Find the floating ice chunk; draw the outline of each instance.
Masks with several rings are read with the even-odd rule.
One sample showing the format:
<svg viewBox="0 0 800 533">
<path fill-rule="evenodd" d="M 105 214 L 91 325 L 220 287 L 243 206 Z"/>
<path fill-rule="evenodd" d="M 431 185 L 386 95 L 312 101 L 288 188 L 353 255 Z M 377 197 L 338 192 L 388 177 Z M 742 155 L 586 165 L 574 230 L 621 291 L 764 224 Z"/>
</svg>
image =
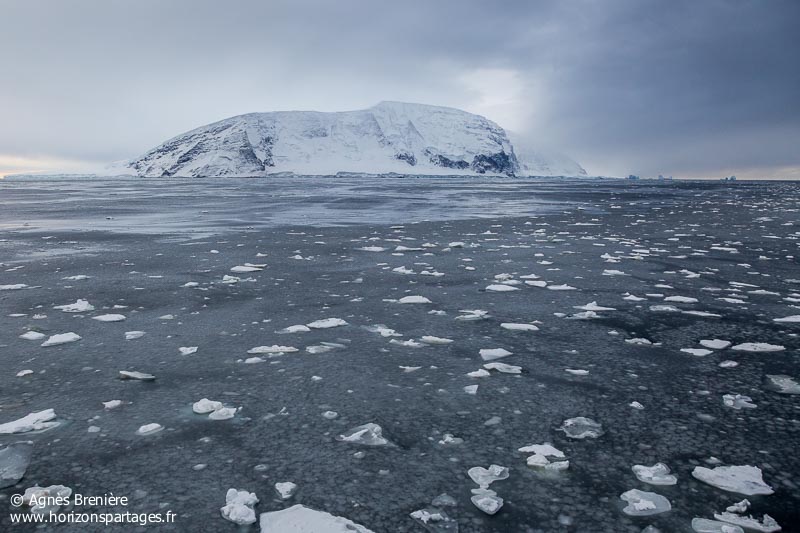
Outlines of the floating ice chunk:
<svg viewBox="0 0 800 533">
<path fill-rule="evenodd" d="M 136 371 L 119 371 L 119 379 L 126 380 L 152 381 L 156 379 L 154 375 L 149 374 Z"/>
<path fill-rule="evenodd" d="M 491 375 L 490 374 L 487 370 L 483 369 L 478 369 L 478 370 L 471 372 L 470 372 L 466 374 L 468 377 L 477 378 L 487 377 Z"/>
<path fill-rule="evenodd" d="M 132 340 L 140 338 L 145 335 L 145 331 L 128 331 L 130 332 L 125 332 L 125 340 Z"/>
<path fill-rule="evenodd" d="M 722 315 L 705 311 L 692 310 L 688 311 L 681 311 L 683 314 L 702 317 L 707 318 L 721 318 Z"/>
<path fill-rule="evenodd" d="M 392 337 L 403 336 L 393 329 L 386 326 L 382 324 L 377 324 L 375 325 L 365 327 L 366 330 L 371 332 L 380 334 L 383 337 Z"/>
<path fill-rule="evenodd" d="M 57 306 L 53 307 L 64 312 L 72 313 L 87 312 L 92 311 L 96 308 L 86 300 L 79 299 L 74 303 Z"/>
<path fill-rule="evenodd" d="M 726 511 L 734 513 L 741 514 L 747 511 L 750 507 L 750 503 L 748 499 L 744 499 L 739 502 L 727 507 Z"/>
<path fill-rule="evenodd" d="M 90 278 L 90 276 L 86 275 L 72 275 L 74 276 L 69 276 L 61 278 L 64 280 L 76 281 L 85 280 Z"/>
<path fill-rule="evenodd" d="M 522 367 L 518 366 L 510 365 L 504 363 L 496 362 L 491 362 L 483 365 L 484 368 L 488 370 L 495 370 L 502 373 L 515 374 L 522 374 Z"/>
<path fill-rule="evenodd" d="M 52 422 L 57 417 L 53 409 L 47 409 L 39 412 L 34 412 L 14 421 L 0 424 L 0 435 L 8 434 L 25 433 L 35 431 L 44 431 L 58 426 L 60 422 Z"/>
<path fill-rule="evenodd" d="M 711 354 L 713 351 L 708 349 L 696 348 L 682 348 L 680 351 L 696 356 L 701 357 Z"/>
<path fill-rule="evenodd" d="M 642 345 L 649 346 L 653 344 L 650 340 L 643 338 L 633 338 L 629 339 L 625 339 L 625 342 L 629 344 L 638 345 Z"/>
<path fill-rule="evenodd" d="M 153 434 L 162 431 L 164 427 L 157 423 L 151 423 L 147 424 L 141 426 L 136 432 L 136 434 L 144 436 L 144 435 L 148 435 Z"/>
<path fill-rule="evenodd" d="M 449 517 L 446 512 L 440 509 L 432 507 L 433 508 L 421 509 L 410 513 L 410 516 L 425 529 L 433 533 L 441 533 L 456 532 L 458 527 L 457 521 Z"/>
<path fill-rule="evenodd" d="M 713 469 L 699 466 L 694 468 L 691 475 L 699 480 L 720 489 L 749 496 L 754 495 L 769 495 L 773 493 L 772 488 L 763 481 L 761 468 L 746 465 L 744 466 L 718 466 Z"/>
<path fill-rule="evenodd" d="M 433 336 L 428 335 L 420 337 L 420 340 L 425 343 L 428 344 L 441 345 L 453 343 L 453 339 L 444 338 Z"/>
<path fill-rule="evenodd" d="M 122 401 L 120 400 L 110 400 L 112 401 L 102 402 L 102 403 L 105 409 L 110 410 L 114 409 L 122 405 Z"/>
<path fill-rule="evenodd" d="M 509 468 L 493 464 L 492 464 L 488 469 L 478 466 L 470 468 L 467 473 L 472 480 L 482 488 L 487 488 L 495 481 L 507 479 L 509 476 Z"/>
<path fill-rule="evenodd" d="M 417 273 L 414 270 L 406 268 L 405 266 L 402 266 L 394 268 L 393 267 L 392 272 L 393 272 L 406 275 L 412 275 Z"/>
<path fill-rule="evenodd" d="M 305 325 L 308 327 L 314 329 L 327 329 L 335 327 L 344 326 L 348 324 L 345 320 L 338 318 L 327 318 L 314 321 Z"/>
<path fill-rule="evenodd" d="M 322 417 L 328 420 L 332 420 L 338 417 L 338 413 L 334 411 L 326 411 L 322 413 Z"/>
<path fill-rule="evenodd" d="M 490 515 L 496 514 L 503 507 L 503 499 L 497 496 L 496 492 L 483 488 L 479 488 L 472 491 L 474 494 L 471 498 L 472 503 L 483 512 Z"/>
<path fill-rule="evenodd" d="M 546 281 L 538 280 L 526 280 L 525 283 L 527 285 L 536 287 L 540 288 L 544 288 L 548 286 Z"/>
<path fill-rule="evenodd" d="M 723 396 L 723 403 L 726 407 L 730 407 L 734 409 L 739 410 L 743 408 L 756 408 L 757 406 L 752 402 L 752 398 L 739 394 L 727 394 Z"/>
<path fill-rule="evenodd" d="M 493 284 L 488 286 L 487 286 L 485 290 L 491 292 L 503 292 L 518 291 L 520 288 L 509 285 L 503 284 Z"/>
<path fill-rule="evenodd" d="M 254 364 L 266 362 L 266 359 L 264 359 L 260 357 L 249 357 L 244 360 L 245 365 L 246 364 Z"/>
<path fill-rule="evenodd" d="M 714 517 L 718 520 L 749 530 L 767 533 L 777 532 L 782 530 L 781 526 L 770 516 L 765 514 L 761 521 L 751 516 L 745 517 L 729 512 L 715 513 Z"/>
<path fill-rule="evenodd" d="M 568 368 L 564 371 L 573 375 L 581 376 L 588 375 L 590 371 L 583 369 L 570 369 Z"/>
<path fill-rule="evenodd" d="M 56 512 L 60 509 L 61 505 L 56 502 L 63 501 L 71 496 L 72 492 L 71 488 L 61 485 L 52 485 L 47 487 L 34 486 L 25 490 L 22 499 L 23 504 L 31 507 L 31 512 L 35 514 L 43 514 L 48 515 Z"/>
<path fill-rule="evenodd" d="M 484 361 L 489 361 L 506 357 L 512 355 L 512 352 L 502 348 L 493 348 L 491 349 L 480 349 L 479 354 Z"/>
<path fill-rule="evenodd" d="M 700 344 L 706 348 L 712 349 L 714 350 L 718 350 L 726 348 L 731 345 L 731 342 L 725 340 L 715 339 L 710 340 L 701 340 Z"/>
<path fill-rule="evenodd" d="M 699 301 L 697 298 L 682 296 L 669 296 L 664 298 L 664 301 L 670 302 L 683 303 L 696 303 Z"/>
<path fill-rule="evenodd" d="M 41 346 L 46 347 L 59 345 L 69 343 L 75 342 L 81 339 L 81 337 L 73 332 L 66 332 L 68 333 L 57 334 L 49 337 Z"/>
<path fill-rule="evenodd" d="M 646 298 L 637 297 L 637 296 L 630 294 L 629 294 L 622 299 L 624 300 L 637 302 L 646 300 Z"/>
<path fill-rule="evenodd" d="M 595 438 L 602 436 L 604 432 L 601 424 L 589 418 L 583 417 L 576 417 L 565 420 L 559 429 L 560 431 L 564 431 L 567 436 L 574 439 Z"/>
<path fill-rule="evenodd" d="M 582 306 L 572 306 L 576 309 L 587 311 L 614 311 L 617 309 L 610 307 L 605 307 L 598 305 L 596 301 L 594 301 Z"/>
<path fill-rule="evenodd" d="M 488 311 L 482 310 L 458 310 L 462 314 L 456 317 L 455 320 L 470 321 L 479 320 L 483 319 L 488 318 Z"/>
<path fill-rule="evenodd" d="M 382 436 L 382 427 L 374 423 L 368 423 L 363 425 L 353 428 L 346 434 L 339 435 L 336 439 L 340 441 L 371 446 L 385 445 L 390 444 L 390 441 Z"/>
<path fill-rule="evenodd" d="M 548 285 L 546 288 L 550 290 L 559 291 L 577 290 L 577 288 L 569 285 L 567 284 L 562 284 L 560 285 Z"/>
<path fill-rule="evenodd" d="M 653 466 L 635 465 L 631 468 L 638 480 L 653 485 L 673 485 L 677 483 L 677 479 L 676 476 L 670 474 L 670 470 L 668 466 L 662 463 L 657 463 Z"/>
<path fill-rule="evenodd" d="M 628 274 L 620 270 L 606 269 L 607 270 L 603 270 L 602 275 L 605 276 L 627 276 Z"/>
<path fill-rule="evenodd" d="M 645 408 L 644 407 L 641 403 L 637 401 L 634 401 L 630 403 L 629 406 L 635 409 L 641 410 Z"/>
<path fill-rule="evenodd" d="M 229 269 L 233 272 L 238 273 L 244 273 L 255 272 L 263 270 L 263 267 L 252 266 L 244 265 L 238 265 Z"/>
<path fill-rule="evenodd" d="M 198 349 L 198 347 L 194 346 L 192 347 L 179 347 L 179 351 L 181 355 L 190 355 L 196 353 Z"/>
<path fill-rule="evenodd" d="M 691 523 L 693 531 L 697 533 L 744 533 L 744 530 L 738 526 L 723 522 L 701 518 L 694 518 Z"/>
<path fill-rule="evenodd" d="M 27 340 L 34 340 L 32 341 L 40 340 L 46 337 L 46 335 L 42 333 L 34 331 L 29 331 L 19 336 L 21 338 Z"/>
<path fill-rule="evenodd" d="M 291 498 L 297 490 L 297 485 L 292 482 L 279 482 L 274 485 L 276 491 L 281 499 L 285 500 Z"/>
<path fill-rule="evenodd" d="M 2 489 L 13 486 L 22 479 L 30 463 L 32 454 L 33 446 L 33 442 L 17 442 L 11 444 L 0 450 L 0 489 Z"/>
<path fill-rule="evenodd" d="M 253 524 L 256 520 L 256 516 L 253 508 L 259 501 L 255 494 L 244 490 L 238 490 L 234 488 L 230 488 L 226 494 L 226 505 L 219 510 L 225 519 L 240 525 Z"/>
<path fill-rule="evenodd" d="M 800 384 L 793 377 L 786 375 L 766 375 L 767 383 L 767 388 L 776 392 L 784 394 L 800 394 Z"/>
<path fill-rule="evenodd" d="M 401 304 L 428 304 L 433 302 L 427 298 L 422 296 L 416 295 L 412 295 L 410 296 L 406 296 L 399 299 L 398 302 Z"/>
<path fill-rule="evenodd" d="M 184 284 L 180 287 L 186 288 L 189 288 L 198 287 L 200 284 L 197 282 L 188 282 Z"/>
<path fill-rule="evenodd" d="M 768 343 L 743 343 L 734 346 L 730 349 L 737 351 L 758 352 L 776 352 L 785 350 L 784 346 L 770 344 Z"/>
<path fill-rule="evenodd" d="M 290 353 L 299 352 L 298 348 L 290 346 L 274 345 L 269 346 L 258 346 L 247 350 L 247 354 L 271 354 L 286 353 Z"/>
<path fill-rule="evenodd" d="M 648 308 L 654 312 L 680 312 L 681 310 L 675 306 L 669 305 L 652 305 Z"/>
<path fill-rule="evenodd" d="M 0 285 L 0 290 L 20 290 L 28 287 L 28 285 L 24 284 L 7 284 L 5 285 Z"/>
<path fill-rule="evenodd" d="M 223 407 L 222 403 L 218 401 L 212 401 L 204 398 L 194 403 L 192 407 L 194 413 L 199 414 L 206 414 L 211 413 Z"/>
<path fill-rule="evenodd" d="M 622 494 L 619 498 L 628 503 L 623 509 L 623 513 L 633 516 L 644 516 L 656 514 L 671 510 L 671 505 L 668 499 L 656 493 L 632 489 Z"/>
<path fill-rule="evenodd" d="M 386 251 L 386 248 L 377 246 L 368 246 L 364 247 L 358 248 L 358 250 L 370 252 L 381 252 Z"/>
<path fill-rule="evenodd" d="M 579 320 L 586 320 L 590 319 L 601 318 L 600 315 L 593 311 L 583 311 L 585 312 L 577 313 L 567 317 L 568 319 Z"/>
<path fill-rule="evenodd" d="M 774 322 L 779 323 L 800 323 L 800 315 L 794 315 L 790 316 L 773 319 Z"/>
<path fill-rule="evenodd" d="M 217 421 L 230 419 L 234 417 L 237 411 L 237 408 L 229 407 L 220 407 L 209 414 L 208 418 L 212 420 L 217 420 Z"/>
<path fill-rule="evenodd" d="M 452 434 L 448 433 L 445 433 L 442 438 L 442 439 L 438 441 L 438 444 L 443 445 L 453 445 L 460 444 L 464 442 L 462 438 L 456 437 Z"/>
<path fill-rule="evenodd" d="M 514 331 L 537 331 L 540 329 L 536 325 L 532 324 L 524 323 L 501 323 L 499 326 L 507 330 Z"/>
<path fill-rule="evenodd" d="M 102 322 L 117 322 L 126 320 L 125 316 L 121 314 L 104 314 L 102 315 L 95 316 L 91 318 Z"/>
<path fill-rule="evenodd" d="M 332 515 L 326 512 L 315 510 L 298 504 L 283 510 L 264 513 L 260 514 L 260 532 L 265 533 L 373 533 L 372 531 L 345 518 Z"/>
<path fill-rule="evenodd" d="M 479 386 L 477 385 L 471 385 L 463 387 L 464 392 L 468 394 L 473 395 L 477 394 L 477 393 Z"/>
<path fill-rule="evenodd" d="M 166 315 L 159 316 L 158 319 L 163 320 L 172 320 L 176 317 L 172 314 L 164 314 Z"/>
<path fill-rule="evenodd" d="M 29 369 L 24 370 L 20 371 L 16 374 L 16 377 L 22 377 L 33 374 L 33 371 Z"/>
<path fill-rule="evenodd" d="M 295 325 L 287 327 L 280 331 L 282 333 L 289 333 L 308 332 L 312 330 L 308 326 L 300 324 L 301 325 Z"/>
</svg>

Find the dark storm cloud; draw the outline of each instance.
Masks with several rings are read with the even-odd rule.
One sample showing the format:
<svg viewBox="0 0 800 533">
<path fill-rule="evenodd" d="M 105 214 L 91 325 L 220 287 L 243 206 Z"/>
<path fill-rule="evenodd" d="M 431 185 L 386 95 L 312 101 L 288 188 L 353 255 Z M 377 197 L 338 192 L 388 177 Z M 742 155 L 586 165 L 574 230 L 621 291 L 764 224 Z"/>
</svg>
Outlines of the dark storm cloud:
<svg viewBox="0 0 800 533">
<path fill-rule="evenodd" d="M 365 107 L 386 98 L 460 107 L 485 114 L 510 128 L 526 131 L 543 145 L 562 149 L 595 173 L 659 173 L 696 176 L 728 169 L 776 174 L 778 167 L 799 167 L 800 111 L 800 3 L 795 1 L 614 1 L 518 2 L 432 1 L 383 2 L 358 0 L 272 2 L 252 1 L 0 1 L 0 158 L 103 161 L 131 157 L 179 132 L 232 114 L 277 109 L 341 110 Z"/>
</svg>

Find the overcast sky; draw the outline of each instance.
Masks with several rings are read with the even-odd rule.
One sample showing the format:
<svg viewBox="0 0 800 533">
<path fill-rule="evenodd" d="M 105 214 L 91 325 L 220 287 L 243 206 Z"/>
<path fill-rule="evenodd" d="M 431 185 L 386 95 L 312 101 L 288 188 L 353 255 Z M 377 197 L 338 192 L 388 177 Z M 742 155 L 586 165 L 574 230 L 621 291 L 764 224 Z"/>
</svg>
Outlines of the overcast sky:
<svg viewBox="0 0 800 533">
<path fill-rule="evenodd" d="M 69 171 L 138 155 L 174 135 L 212 121 L 247 112 L 300 109 L 332 111 L 366 108 L 382 100 L 399 100 L 457 107 L 486 116 L 506 128 L 531 135 L 540 146 L 569 154 L 594 175 L 662 174 L 680 177 L 768 177 L 800 179 L 800 0 L 641 0 L 495 1 L 449 0 L 292 0 L 288 1 L 232 0 L 0 0 L 0 174 L 32 170 Z"/>
</svg>

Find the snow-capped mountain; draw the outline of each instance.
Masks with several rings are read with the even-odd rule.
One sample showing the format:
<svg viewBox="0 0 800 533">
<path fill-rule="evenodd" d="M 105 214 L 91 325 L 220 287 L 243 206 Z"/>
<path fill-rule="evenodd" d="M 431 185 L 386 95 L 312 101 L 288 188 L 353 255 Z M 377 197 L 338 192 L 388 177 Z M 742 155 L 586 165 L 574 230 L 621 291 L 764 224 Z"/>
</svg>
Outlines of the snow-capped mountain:
<svg viewBox="0 0 800 533">
<path fill-rule="evenodd" d="M 569 164 L 532 152 L 536 156 L 529 160 L 522 158 L 500 126 L 481 116 L 451 108 L 396 102 L 383 102 L 369 109 L 332 113 L 305 111 L 254 113 L 233 117 L 192 130 L 169 140 L 139 157 L 116 165 L 110 172 L 135 174 L 148 177 L 175 176 L 193 177 L 258 176 L 286 172 L 309 175 L 332 174 L 339 172 L 378 174 L 390 173 L 413 174 L 571 175 L 586 175 L 581 167 L 568 159 Z"/>
</svg>

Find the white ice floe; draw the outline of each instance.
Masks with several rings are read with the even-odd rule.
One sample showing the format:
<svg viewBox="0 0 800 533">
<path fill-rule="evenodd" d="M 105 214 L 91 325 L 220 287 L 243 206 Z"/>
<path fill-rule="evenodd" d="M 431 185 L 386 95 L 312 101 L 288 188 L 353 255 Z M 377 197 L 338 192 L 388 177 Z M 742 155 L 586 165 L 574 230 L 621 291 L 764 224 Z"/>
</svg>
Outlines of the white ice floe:
<svg viewBox="0 0 800 533">
<path fill-rule="evenodd" d="M 451 339 L 438 337 L 434 336 L 426 335 L 420 338 L 421 341 L 427 344 L 438 345 L 443 345 L 452 343 L 454 341 Z"/>
<path fill-rule="evenodd" d="M 757 408 L 756 404 L 752 403 L 752 398 L 739 394 L 727 394 L 723 396 L 723 404 L 728 407 L 738 410 L 745 408 Z"/>
<path fill-rule="evenodd" d="M 373 333 L 377 333 L 383 337 L 387 338 L 392 337 L 403 336 L 395 330 L 386 326 L 382 324 L 377 324 L 373 325 L 364 327 L 368 331 Z"/>
<path fill-rule="evenodd" d="M 708 349 L 698 348 L 682 348 L 680 351 L 696 356 L 701 357 L 711 354 L 713 351 Z"/>
<path fill-rule="evenodd" d="M 547 287 L 547 283 L 546 281 L 538 280 L 526 280 L 525 283 L 527 285 L 539 288 L 543 288 Z"/>
<path fill-rule="evenodd" d="M 478 466 L 470 468 L 467 473 L 472 480 L 482 488 L 486 489 L 495 481 L 507 479 L 509 476 L 509 468 L 493 464 L 492 464 L 488 469 Z"/>
<path fill-rule="evenodd" d="M 155 376 L 151 374 L 144 373 L 136 371 L 119 371 L 119 379 L 127 380 L 151 381 L 155 380 Z"/>
<path fill-rule="evenodd" d="M 197 352 L 198 348 L 197 346 L 194 346 L 190 347 L 179 347 L 179 353 L 182 355 L 191 355 Z"/>
<path fill-rule="evenodd" d="M 512 331 L 539 331 L 539 329 L 536 325 L 532 324 L 524 323 L 501 323 L 500 326 L 504 329 Z"/>
<path fill-rule="evenodd" d="M 19 290 L 27 288 L 29 286 L 26 284 L 7 284 L 5 285 L 0 285 L 0 290 Z"/>
<path fill-rule="evenodd" d="M 491 375 L 490 374 L 487 370 L 483 369 L 478 369 L 478 370 L 470 372 L 466 374 L 468 377 L 477 378 L 489 377 Z"/>
<path fill-rule="evenodd" d="M 218 401 L 212 401 L 206 398 L 203 398 L 193 404 L 192 409 L 194 413 L 199 414 L 208 414 L 213 412 L 223 407 L 222 403 Z"/>
<path fill-rule="evenodd" d="M 569 285 L 567 284 L 563 284 L 559 285 L 548 285 L 546 288 L 550 290 L 556 291 L 560 291 L 577 290 L 577 288 Z"/>
<path fill-rule="evenodd" d="M 741 343 L 730 348 L 735 351 L 760 352 L 773 352 L 784 351 L 786 347 L 767 343 Z"/>
<path fill-rule="evenodd" d="M 406 296 L 399 299 L 397 303 L 404 304 L 428 304 L 433 302 L 427 298 L 422 296 L 416 295 L 409 295 L 411 296 Z"/>
<path fill-rule="evenodd" d="M 33 441 L 22 441 L 8 444 L 0 450 L 0 489 L 11 487 L 18 483 L 24 476 L 27 469 L 30 464 L 33 450 Z"/>
<path fill-rule="evenodd" d="M 788 316 L 780 318 L 773 319 L 774 322 L 779 323 L 800 323 L 800 315 L 791 315 L 793 316 Z"/>
<path fill-rule="evenodd" d="M 697 298 L 682 296 L 668 296 L 664 298 L 664 301 L 670 302 L 683 303 L 696 303 L 699 301 Z"/>
<path fill-rule="evenodd" d="M 456 317 L 455 320 L 466 321 L 473 321 L 485 319 L 489 317 L 488 311 L 482 310 L 476 309 L 478 310 L 458 310 L 462 314 Z"/>
<path fill-rule="evenodd" d="M 263 270 L 263 266 L 247 265 L 238 265 L 231 268 L 230 270 L 235 273 L 246 273 L 255 272 Z"/>
<path fill-rule="evenodd" d="M 52 485 L 47 487 L 34 486 L 26 489 L 22 497 L 22 503 L 30 508 L 31 513 L 47 515 L 58 512 L 61 506 L 60 502 L 65 502 L 72 494 L 72 489 L 62 485 Z"/>
<path fill-rule="evenodd" d="M 800 394 L 800 383 L 792 377 L 787 375 L 766 375 L 767 383 L 768 388 L 782 394 Z"/>
<path fill-rule="evenodd" d="M 648 339 L 644 338 L 631 338 L 629 339 L 625 339 L 625 342 L 629 344 L 645 346 L 650 346 L 654 344 Z"/>
<path fill-rule="evenodd" d="M 573 375 L 580 376 L 588 375 L 590 373 L 588 370 L 582 369 L 572 369 L 568 368 L 564 370 L 566 372 Z"/>
<path fill-rule="evenodd" d="M 471 385 L 463 387 L 464 392 L 471 395 L 476 395 L 479 387 L 478 385 Z"/>
<path fill-rule="evenodd" d="M 269 346 L 258 346 L 247 350 L 247 354 L 277 354 L 290 353 L 299 352 L 298 348 L 290 346 L 274 345 Z"/>
<path fill-rule="evenodd" d="M 563 432 L 569 437 L 574 439 L 595 438 L 602 436 L 604 432 L 601 424 L 589 418 L 583 417 L 577 417 L 566 419 L 558 429 Z"/>
<path fill-rule="evenodd" d="M 259 502 L 257 495 L 246 490 L 238 490 L 234 488 L 229 488 L 226 494 L 226 504 L 220 510 L 223 517 L 228 520 L 239 525 L 253 524 L 256 520 L 256 515 L 253 507 Z"/>
<path fill-rule="evenodd" d="M 643 482 L 653 485 L 674 485 L 678 482 L 676 476 L 672 475 L 668 466 L 662 463 L 657 463 L 653 466 L 637 465 L 632 466 L 632 470 L 638 479 Z"/>
<path fill-rule="evenodd" d="M 75 342 L 82 338 L 74 332 L 66 332 L 68 333 L 57 334 L 49 337 L 41 346 L 46 347 L 53 346 Z"/>
<path fill-rule="evenodd" d="M 701 340 L 699 343 L 706 348 L 716 350 L 720 350 L 729 347 L 732 343 L 729 341 L 717 339 L 712 339 L 710 340 Z"/>
<path fill-rule="evenodd" d="M 110 410 L 114 409 L 122 405 L 122 401 L 120 400 L 110 400 L 112 401 L 102 402 L 102 403 L 105 409 Z"/>
<path fill-rule="evenodd" d="M 488 370 L 495 370 L 501 373 L 516 374 L 522 374 L 522 367 L 498 362 L 491 362 L 483 365 L 484 368 Z"/>
<path fill-rule="evenodd" d="M 505 284 L 491 284 L 485 288 L 486 291 L 493 292 L 508 292 L 521 290 L 519 289 L 520 288 Z"/>
<path fill-rule="evenodd" d="M 644 409 L 644 405 L 637 401 L 634 401 L 630 403 L 629 406 L 635 409 L 640 410 Z"/>
<path fill-rule="evenodd" d="M 295 325 L 287 327 L 280 331 L 280 333 L 291 333 L 308 332 L 312 330 L 306 325 L 298 324 L 300 325 Z"/>
<path fill-rule="evenodd" d="M 668 499 L 656 493 L 632 489 L 622 494 L 620 498 L 628 504 L 623 508 L 623 513 L 633 516 L 644 516 L 657 514 L 671 510 L 671 505 Z"/>
<path fill-rule="evenodd" d="M 127 331 L 129 332 L 125 332 L 125 340 L 134 340 L 142 337 L 146 334 L 145 333 L 144 331 Z"/>
<path fill-rule="evenodd" d="M 603 276 L 626 276 L 629 275 L 622 271 L 618 270 L 609 269 L 605 269 L 602 273 Z"/>
<path fill-rule="evenodd" d="M 340 435 L 336 439 L 340 441 L 370 446 L 386 445 L 391 442 L 383 436 L 381 426 L 374 423 L 368 423 L 363 425 L 352 428 L 348 433 Z"/>
<path fill-rule="evenodd" d="M 386 248 L 377 246 L 368 246 L 364 247 L 358 248 L 358 250 L 370 252 L 381 252 L 386 251 Z"/>
<path fill-rule="evenodd" d="M 153 434 L 162 431 L 164 427 L 157 423 L 151 423 L 147 424 L 141 426 L 136 432 L 136 434 L 144 436 Z"/>
<path fill-rule="evenodd" d="M 472 503 L 483 512 L 490 515 L 496 514 L 502 507 L 504 502 L 502 498 L 498 496 L 494 490 L 482 488 L 472 490 L 473 494 L 471 498 Z"/>
<path fill-rule="evenodd" d="M 26 370 L 22 370 L 17 373 L 16 376 L 17 377 L 22 377 L 33 374 L 33 370 L 27 369 Z"/>
<path fill-rule="evenodd" d="M 21 338 L 27 340 L 34 340 L 32 341 L 40 340 L 46 337 L 46 335 L 42 333 L 34 331 L 29 331 L 19 336 Z"/>
<path fill-rule="evenodd" d="M 286 509 L 264 513 L 260 514 L 260 532 L 265 533 L 374 533 L 370 530 L 348 519 L 332 515 L 326 512 L 315 510 L 298 504 Z"/>
<path fill-rule="evenodd" d="M 44 431 L 58 426 L 60 422 L 54 422 L 56 415 L 53 408 L 31 413 L 19 419 L 6 423 L 0 424 L 0 435 L 23 433 L 38 431 Z"/>
<path fill-rule="evenodd" d="M 550 456 L 559 459 L 565 459 L 565 454 L 548 443 L 536 445 L 531 445 L 523 447 L 518 450 L 523 453 L 534 453 L 526 459 L 526 463 L 528 466 L 549 471 L 559 471 L 569 469 L 569 460 L 551 461 Z"/>
<path fill-rule="evenodd" d="M 503 348 L 488 348 L 486 349 L 480 349 L 479 354 L 484 361 L 489 361 L 506 357 L 511 355 L 513 353 Z"/>
<path fill-rule="evenodd" d="M 227 420 L 233 418 L 238 410 L 237 408 L 229 407 L 220 407 L 209 414 L 208 417 L 209 419 L 219 421 L 223 420 Z"/>
<path fill-rule="evenodd" d="M 614 311 L 617 309 L 610 307 L 606 307 L 598 305 L 596 301 L 594 301 L 582 306 L 572 306 L 576 309 L 587 311 Z"/>
<path fill-rule="evenodd" d="M 312 329 L 327 329 L 335 327 L 344 326 L 348 324 L 345 320 L 338 318 L 327 318 L 314 321 L 310 323 L 306 324 L 306 326 Z"/>
<path fill-rule="evenodd" d="M 773 493 L 772 488 L 763 481 L 761 468 L 746 465 L 744 466 L 718 466 L 713 469 L 700 466 L 694 468 L 691 475 L 699 480 L 720 489 L 749 496 L 754 495 L 769 495 Z"/>
<path fill-rule="evenodd" d="M 729 512 L 715 513 L 714 516 L 716 519 L 750 531 L 755 531 L 765 533 L 769 533 L 781 531 L 782 529 L 775 519 L 767 514 L 764 515 L 761 521 L 751 516 L 746 517 L 741 515 Z"/>
<path fill-rule="evenodd" d="M 691 523 L 692 530 L 697 533 L 744 533 L 744 531 L 741 527 L 727 523 L 703 518 L 694 518 Z"/>
<path fill-rule="evenodd" d="M 126 320 L 125 316 L 121 314 L 102 314 L 104 315 L 93 316 L 92 319 L 103 322 L 117 322 Z"/>
<path fill-rule="evenodd" d="M 74 303 L 57 306 L 53 307 L 64 312 L 72 313 L 87 312 L 92 311 L 96 308 L 86 300 L 79 299 Z"/>
<path fill-rule="evenodd" d="M 274 486 L 277 493 L 281 499 L 285 500 L 291 498 L 297 490 L 297 485 L 292 482 L 277 482 Z"/>
</svg>

